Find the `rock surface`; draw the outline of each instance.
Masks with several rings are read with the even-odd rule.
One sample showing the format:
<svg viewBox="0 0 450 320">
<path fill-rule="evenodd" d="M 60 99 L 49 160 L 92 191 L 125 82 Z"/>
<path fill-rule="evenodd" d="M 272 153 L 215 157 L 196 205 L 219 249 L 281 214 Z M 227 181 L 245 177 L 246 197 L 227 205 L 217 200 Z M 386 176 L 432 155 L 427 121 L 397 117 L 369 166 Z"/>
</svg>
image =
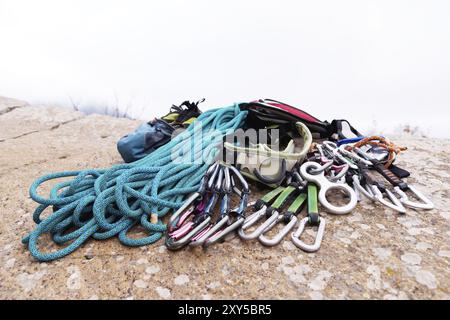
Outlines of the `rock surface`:
<svg viewBox="0 0 450 320">
<path fill-rule="evenodd" d="M 36 204 L 28 197 L 28 187 L 41 174 L 60 170 L 108 167 L 122 161 L 115 148 L 117 138 L 134 129 L 140 122 L 97 115 L 86 115 L 63 108 L 35 106 L 17 100 L 0 98 L 0 209 L 2 220 L 0 229 L 0 299 L 50 299 L 175 299 L 254 298 L 283 299 L 450 299 L 450 231 L 449 180 L 450 140 L 399 138 L 394 140 L 410 149 L 399 158 L 399 163 L 412 172 L 411 182 L 432 198 L 436 206 L 434 210 L 422 212 L 409 209 L 406 215 L 400 215 L 364 199 L 349 216 L 327 216 L 327 227 L 322 247 L 317 253 L 308 254 L 299 250 L 287 239 L 275 248 L 265 248 L 257 242 L 243 242 L 236 238 L 208 249 L 190 248 L 175 252 L 166 251 L 162 240 L 153 245 L 139 248 L 124 247 L 117 239 L 102 241 L 90 240 L 80 249 L 68 257 L 49 263 L 36 262 L 19 240 L 35 227 L 31 216 Z"/>
</svg>

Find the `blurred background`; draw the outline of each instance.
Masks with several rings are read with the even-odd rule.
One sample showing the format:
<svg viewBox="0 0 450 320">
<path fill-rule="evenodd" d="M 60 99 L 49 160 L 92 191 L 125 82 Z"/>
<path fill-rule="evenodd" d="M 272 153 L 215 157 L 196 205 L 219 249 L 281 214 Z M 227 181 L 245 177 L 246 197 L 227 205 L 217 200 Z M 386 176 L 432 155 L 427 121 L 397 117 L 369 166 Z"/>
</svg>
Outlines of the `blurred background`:
<svg viewBox="0 0 450 320">
<path fill-rule="evenodd" d="M 450 0 L 348 0 L 284 1 L 248 0 L 244 1 L 170 0 L 161 1 L 67 0 L 0 0 L 0 95 L 26 100 L 31 103 L 54 104 L 87 112 L 98 112 L 147 120 L 165 114 L 170 106 L 188 99 L 195 100 L 206 98 L 206 102 L 199 106 L 204 109 L 260 98 L 273 98 L 299 107 L 323 120 L 346 118 L 363 133 L 402 133 L 433 137 L 450 137 L 448 127 L 450 116 Z"/>
</svg>

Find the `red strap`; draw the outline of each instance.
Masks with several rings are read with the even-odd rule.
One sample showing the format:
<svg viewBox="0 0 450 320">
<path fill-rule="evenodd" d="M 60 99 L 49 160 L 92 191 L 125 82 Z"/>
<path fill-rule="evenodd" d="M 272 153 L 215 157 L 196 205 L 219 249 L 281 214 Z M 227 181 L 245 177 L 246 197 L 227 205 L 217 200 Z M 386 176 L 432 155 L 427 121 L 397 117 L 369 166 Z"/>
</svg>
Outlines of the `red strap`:
<svg viewBox="0 0 450 320">
<path fill-rule="evenodd" d="M 290 113 L 302 118 L 308 121 L 313 122 L 319 122 L 321 121 L 308 114 L 294 107 L 286 105 L 273 103 L 269 103 L 270 105 L 275 106 Z"/>
<path fill-rule="evenodd" d="M 291 106 L 284 104 L 272 102 L 264 102 L 264 103 L 269 105 L 280 109 L 298 117 L 308 121 L 310 122 L 317 123 L 321 122 L 320 120 L 308 114 L 303 111 Z M 259 101 L 257 100 L 255 101 L 252 102 L 258 103 Z"/>
</svg>

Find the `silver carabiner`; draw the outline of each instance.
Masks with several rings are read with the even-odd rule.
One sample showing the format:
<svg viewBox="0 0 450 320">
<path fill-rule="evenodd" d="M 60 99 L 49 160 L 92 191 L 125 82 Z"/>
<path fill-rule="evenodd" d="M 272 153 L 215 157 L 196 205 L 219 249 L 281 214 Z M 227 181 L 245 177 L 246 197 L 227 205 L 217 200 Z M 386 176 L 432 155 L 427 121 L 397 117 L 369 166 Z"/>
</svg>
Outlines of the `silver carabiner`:
<svg viewBox="0 0 450 320">
<path fill-rule="evenodd" d="M 391 202 L 385 200 L 382 193 L 376 185 L 371 185 L 371 186 L 374 196 L 375 199 L 382 204 L 398 212 L 403 214 L 406 213 L 406 210 L 402 203 L 392 192 L 387 189 L 385 189 L 385 191 L 387 195 Z"/>
<path fill-rule="evenodd" d="M 372 162 L 358 155 L 353 152 L 349 151 L 345 149 L 346 145 L 342 144 L 344 145 L 339 146 L 338 149 L 338 153 L 351 159 L 352 159 L 357 162 L 361 162 L 367 165 L 372 165 Z M 352 169 L 358 169 L 357 165 L 354 164 L 348 160 L 344 157 L 341 159 L 345 159 L 345 161 L 349 164 Z"/>
<path fill-rule="evenodd" d="M 168 227 L 169 231 L 171 231 L 170 229 L 174 228 L 178 223 L 176 221 L 177 218 L 188 211 L 187 209 L 194 211 L 194 203 L 197 199 L 201 198 L 201 194 L 197 192 L 191 195 L 175 213 L 171 216 L 169 220 Z"/>
<path fill-rule="evenodd" d="M 319 201 L 326 210 L 331 213 L 338 214 L 347 214 L 351 212 L 355 207 L 357 203 L 357 199 L 355 191 L 351 187 L 344 183 L 335 183 L 330 181 L 325 177 L 323 172 L 319 174 L 315 175 L 308 173 L 310 168 L 317 169 L 321 166 L 315 162 L 305 162 L 300 168 L 300 173 L 304 179 L 305 179 L 316 184 L 320 189 L 318 196 Z M 342 206 L 336 206 L 330 203 L 326 197 L 327 192 L 331 190 L 341 190 L 345 192 L 349 197 L 350 201 L 346 204 Z"/>
<path fill-rule="evenodd" d="M 215 243 L 219 241 L 224 238 L 224 237 L 238 228 L 242 225 L 245 219 L 243 216 L 239 217 L 235 222 L 231 223 L 230 224 L 230 220 L 231 220 L 229 216 L 227 216 L 227 223 L 229 223 L 229 225 L 225 228 L 209 237 L 202 246 L 206 247 Z"/>
<path fill-rule="evenodd" d="M 342 164 L 342 168 L 339 172 L 339 173 L 330 177 L 329 178 L 330 181 L 334 182 L 338 181 L 345 176 L 345 175 L 348 171 L 350 167 L 347 163 L 343 165 Z"/>
<path fill-rule="evenodd" d="M 309 217 L 304 217 L 300 222 L 299 228 L 291 234 L 291 239 L 294 244 L 299 248 L 307 252 L 316 252 L 320 248 L 324 233 L 326 221 L 323 217 L 320 217 L 319 222 L 318 231 L 315 240 L 313 244 L 307 244 L 299 239 L 305 229 L 307 223 L 309 223 Z"/>
<path fill-rule="evenodd" d="M 398 186 L 394 187 L 394 191 L 400 196 L 400 201 L 406 206 L 419 209 L 430 210 L 434 208 L 434 204 L 417 189 L 414 187 L 410 185 L 408 185 L 408 190 L 412 192 L 417 198 L 423 201 L 423 203 L 422 203 L 415 201 L 411 201 L 408 197 L 406 193 L 402 190 Z"/>
<path fill-rule="evenodd" d="M 228 206 L 228 202 L 229 198 L 227 193 L 222 198 L 221 210 L 221 214 L 222 218 L 213 225 L 211 224 L 207 226 L 197 234 L 192 237 L 189 246 L 200 246 L 204 244 L 206 240 L 224 225 L 227 223 Z M 216 204 L 216 200 L 218 199 L 218 195 L 223 189 L 225 192 L 230 192 L 231 186 L 229 171 L 227 167 L 220 167 L 217 180 L 215 186 L 214 193 L 211 200 L 208 204 L 205 209 L 205 213 L 210 217 L 209 221 L 211 221 L 212 211 Z"/>
<path fill-rule="evenodd" d="M 359 202 L 361 200 L 360 195 L 361 194 L 362 194 L 372 201 L 376 201 L 377 200 L 373 192 L 370 188 L 369 186 L 364 187 L 362 186 L 358 177 L 358 174 L 354 174 L 352 177 L 354 189 L 356 194 Z"/>
<path fill-rule="evenodd" d="M 204 245 L 208 241 L 210 237 L 216 233 L 221 228 L 228 223 L 229 219 L 228 215 L 223 217 L 217 222 L 213 225 L 198 234 L 194 236 L 189 244 L 189 246 L 199 246 Z"/>
<path fill-rule="evenodd" d="M 269 238 L 265 236 L 265 233 L 271 230 L 276 225 L 284 220 L 286 218 L 282 215 L 279 215 L 276 220 L 271 223 L 260 235 L 258 239 L 263 245 L 268 246 L 274 246 L 280 243 L 283 238 L 287 235 L 296 224 L 298 219 L 295 215 L 292 215 L 289 221 L 273 238 L 269 239 Z"/>
<path fill-rule="evenodd" d="M 241 227 L 238 231 L 239 236 L 244 240 L 252 240 L 258 238 L 264 231 L 264 230 L 276 220 L 280 214 L 276 209 L 270 217 L 259 226 L 255 230 L 249 234 L 245 234 L 245 230 L 252 226 L 259 221 L 262 217 L 266 216 L 267 207 L 263 206 L 262 208 L 251 215 L 247 218 L 246 218 Z"/>
</svg>

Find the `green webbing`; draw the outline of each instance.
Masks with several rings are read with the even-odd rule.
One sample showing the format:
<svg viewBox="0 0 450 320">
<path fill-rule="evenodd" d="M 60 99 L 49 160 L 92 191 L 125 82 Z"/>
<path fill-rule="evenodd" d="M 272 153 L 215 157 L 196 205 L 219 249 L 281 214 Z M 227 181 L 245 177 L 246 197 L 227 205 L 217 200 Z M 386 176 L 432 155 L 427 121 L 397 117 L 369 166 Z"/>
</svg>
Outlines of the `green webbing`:
<svg viewBox="0 0 450 320">
<path fill-rule="evenodd" d="M 273 208 L 278 209 L 284 204 L 287 199 L 296 189 L 295 187 L 289 186 L 285 188 L 284 188 L 283 192 L 279 195 L 271 206 Z"/>
<path fill-rule="evenodd" d="M 302 206 L 307 198 L 307 197 L 306 193 L 302 193 L 298 195 L 294 201 L 289 207 L 287 210 L 287 211 L 295 214 Z"/>
<path fill-rule="evenodd" d="M 261 199 L 264 203 L 268 203 L 271 201 L 285 189 L 286 188 L 281 186 L 274 189 L 262 197 Z"/>
<path fill-rule="evenodd" d="M 317 214 L 319 213 L 318 206 L 317 186 L 315 184 L 311 183 L 309 183 L 307 188 L 308 194 L 307 199 L 308 197 L 308 213 L 309 215 L 313 214 Z"/>
</svg>

